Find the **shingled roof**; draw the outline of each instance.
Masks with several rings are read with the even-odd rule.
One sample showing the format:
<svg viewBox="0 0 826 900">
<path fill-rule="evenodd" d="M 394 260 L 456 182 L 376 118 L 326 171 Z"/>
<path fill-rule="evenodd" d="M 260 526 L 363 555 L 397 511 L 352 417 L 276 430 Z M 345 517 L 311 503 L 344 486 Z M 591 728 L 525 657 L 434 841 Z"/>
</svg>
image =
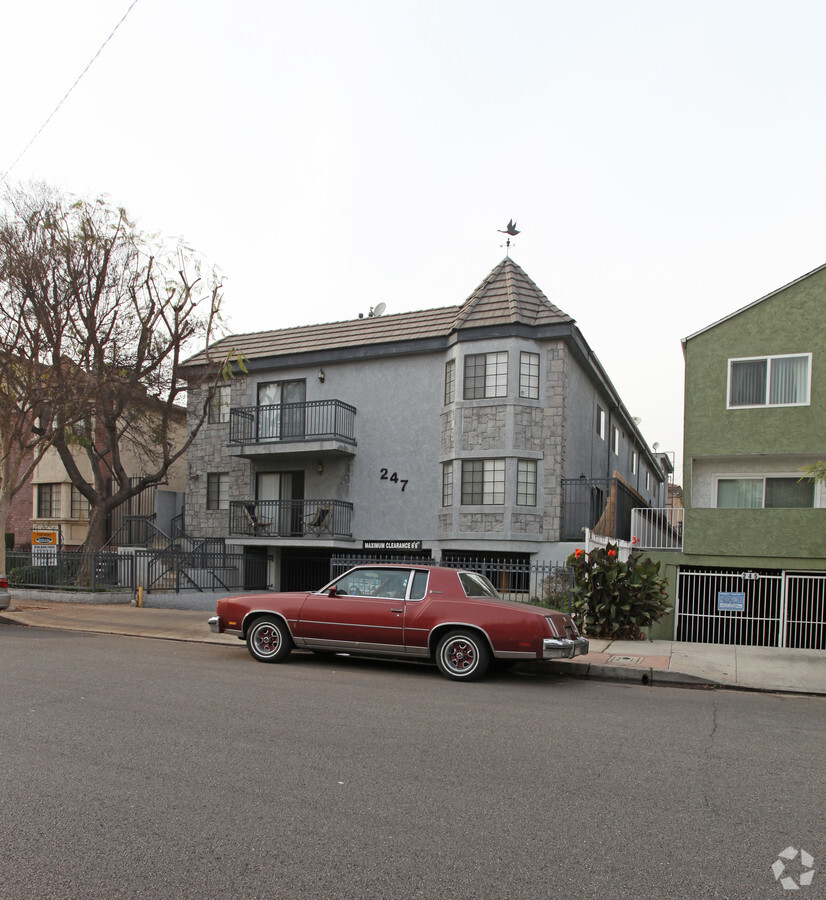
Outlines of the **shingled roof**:
<svg viewBox="0 0 826 900">
<path fill-rule="evenodd" d="M 574 320 L 551 303 L 525 272 L 507 256 L 474 291 L 462 305 L 314 325 L 228 336 L 215 344 L 212 351 L 218 355 L 231 350 L 251 360 L 318 351 L 327 351 L 436 338 L 444 338 L 461 329 L 516 324 L 532 326 L 573 324 Z M 186 366 L 198 366 L 206 363 L 206 354 L 200 353 L 185 362 Z"/>
</svg>

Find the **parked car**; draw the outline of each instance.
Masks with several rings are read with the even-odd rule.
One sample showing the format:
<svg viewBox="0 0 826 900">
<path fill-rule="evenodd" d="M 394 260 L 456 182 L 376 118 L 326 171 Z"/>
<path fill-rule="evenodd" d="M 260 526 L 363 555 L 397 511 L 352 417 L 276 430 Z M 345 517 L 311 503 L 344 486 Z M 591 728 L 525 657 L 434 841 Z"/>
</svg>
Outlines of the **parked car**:
<svg viewBox="0 0 826 900">
<path fill-rule="evenodd" d="M 7 578 L 4 574 L 0 574 L 0 610 L 5 610 L 10 606 L 11 600 L 11 596 L 8 589 L 8 583 Z"/>
<path fill-rule="evenodd" d="M 467 682 L 482 676 L 493 659 L 508 663 L 529 660 L 569 658 L 588 653 L 588 640 L 581 636 L 569 614 L 502 599 L 489 580 L 476 572 L 442 567 L 397 564 L 356 566 L 318 591 L 262 594 L 228 597 L 218 601 L 216 615 L 208 620 L 212 632 L 234 634 L 246 641 L 249 652 L 257 661 L 272 663 L 284 662 L 294 647 L 319 652 L 434 660 L 440 671 L 449 678 Z"/>
</svg>

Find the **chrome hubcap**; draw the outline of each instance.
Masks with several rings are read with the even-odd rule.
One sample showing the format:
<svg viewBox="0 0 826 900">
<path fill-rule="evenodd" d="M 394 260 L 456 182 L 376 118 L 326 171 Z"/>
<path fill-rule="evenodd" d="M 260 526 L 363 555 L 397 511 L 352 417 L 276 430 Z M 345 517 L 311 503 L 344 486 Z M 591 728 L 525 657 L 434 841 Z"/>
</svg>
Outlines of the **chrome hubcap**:
<svg viewBox="0 0 826 900">
<path fill-rule="evenodd" d="M 447 665 L 453 670 L 457 672 L 465 672 L 472 668 L 476 662 L 476 649 L 473 644 L 463 639 L 450 642 L 445 648 L 443 653 L 443 657 Z"/>
</svg>

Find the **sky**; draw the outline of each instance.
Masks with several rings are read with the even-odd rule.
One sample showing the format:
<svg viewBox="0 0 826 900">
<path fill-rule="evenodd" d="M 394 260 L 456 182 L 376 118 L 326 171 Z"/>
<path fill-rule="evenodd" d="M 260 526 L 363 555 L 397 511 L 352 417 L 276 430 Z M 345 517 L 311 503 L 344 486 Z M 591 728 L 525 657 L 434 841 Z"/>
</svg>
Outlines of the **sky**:
<svg viewBox="0 0 826 900">
<path fill-rule="evenodd" d="M 649 443 L 674 454 L 677 482 L 682 479 L 683 339 L 826 262 L 826 117 L 824 113 L 826 6 L 821 0 L 696 0 L 691 4 L 654 0 L 509 0 L 317 0 L 221 3 L 199 0 L 30 0 L 4 4 L 0 19 L 0 83 L 4 84 L 0 141 L 0 172 L 12 186 L 36 179 L 80 196 L 106 195 L 150 232 L 183 238 L 223 272 L 229 332 L 238 333 L 350 319 L 384 301 L 387 314 L 461 304 L 506 254 L 500 229 L 512 218 L 520 230 L 509 253 L 556 306 L 575 319 Z"/>
</svg>

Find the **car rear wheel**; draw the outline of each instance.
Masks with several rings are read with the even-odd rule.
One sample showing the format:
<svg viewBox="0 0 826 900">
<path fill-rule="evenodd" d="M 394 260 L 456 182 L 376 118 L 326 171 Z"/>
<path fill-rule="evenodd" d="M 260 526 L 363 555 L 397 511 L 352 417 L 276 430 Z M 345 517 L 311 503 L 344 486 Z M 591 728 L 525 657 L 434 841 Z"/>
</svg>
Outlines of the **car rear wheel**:
<svg viewBox="0 0 826 900">
<path fill-rule="evenodd" d="M 474 631 L 454 630 L 445 635 L 439 642 L 436 654 L 436 663 L 441 673 L 454 680 L 470 681 L 481 677 L 487 669 L 490 661 L 490 652 L 484 639 Z"/>
<path fill-rule="evenodd" d="M 262 617 L 255 620 L 248 630 L 246 640 L 248 649 L 253 658 L 261 662 L 275 663 L 284 661 L 291 651 L 293 646 L 292 640 L 285 624 L 278 618 Z"/>
</svg>

